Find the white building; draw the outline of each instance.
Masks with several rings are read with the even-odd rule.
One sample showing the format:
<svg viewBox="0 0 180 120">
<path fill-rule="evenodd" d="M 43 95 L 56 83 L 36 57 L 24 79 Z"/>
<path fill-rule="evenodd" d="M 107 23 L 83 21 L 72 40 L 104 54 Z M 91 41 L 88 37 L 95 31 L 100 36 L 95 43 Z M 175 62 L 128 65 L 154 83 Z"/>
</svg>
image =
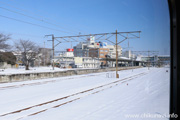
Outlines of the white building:
<svg viewBox="0 0 180 120">
<path fill-rule="evenodd" d="M 107 45 L 107 47 L 109 50 L 109 51 L 108 55 L 112 58 L 116 58 L 116 46 L 114 45 Z M 122 56 L 122 50 L 121 46 L 118 46 L 117 49 L 118 53 L 118 57 Z"/>
<path fill-rule="evenodd" d="M 109 53 L 108 55 L 112 58 L 116 58 L 116 46 L 114 45 L 109 45 L 105 42 L 95 42 L 95 38 L 94 36 L 90 36 L 90 38 L 88 38 L 86 42 L 81 42 L 75 46 L 74 47 L 74 56 L 77 57 L 89 57 L 89 49 L 96 48 L 105 48 L 109 49 Z M 122 50 L 121 46 L 118 45 L 117 52 L 118 50 L 118 57 L 122 56 Z"/>
<path fill-rule="evenodd" d="M 59 54 L 60 57 L 74 57 L 74 52 L 73 54 L 74 49 L 68 48 L 67 51 L 64 51 Z"/>
<path fill-rule="evenodd" d="M 74 57 L 74 67 L 77 68 L 99 68 L 100 66 L 100 62 L 97 58 L 87 57 Z"/>
<path fill-rule="evenodd" d="M 66 68 L 72 68 L 70 67 L 75 68 L 98 68 L 100 67 L 100 63 L 98 59 L 97 58 L 85 57 L 55 57 L 55 63 L 57 63 L 61 66 L 59 67 Z"/>
<path fill-rule="evenodd" d="M 74 57 L 63 57 L 57 56 L 54 58 L 55 66 L 57 65 L 62 68 L 71 68 L 74 64 Z"/>
<path fill-rule="evenodd" d="M 133 59 L 131 58 L 135 59 L 136 55 L 135 57 L 135 54 L 132 54 L 131 50 L 127 50 L 129 51 L 124 51 L 122 54 L 122 56 L 128 58 Z"/>
<path fill-rule="evenodd" d="M 100 66 L 100 62 L 97 58 L 87 57 L 83 57 L 82 60 L 82 67 L 85 68 L 99 68 Z"/>
<path fill-rule="evenodd" d="M 94 36 L 90 36 L 90 38 L 88 38 L 86 42 L 81 42 L 75 46 L 74 47 L 74 56 L 77 57 L 89 57 L 89 49 L 92 48 L 99 48 L 99 43 L 95 42 L 95 37 Z"/>
</svg>

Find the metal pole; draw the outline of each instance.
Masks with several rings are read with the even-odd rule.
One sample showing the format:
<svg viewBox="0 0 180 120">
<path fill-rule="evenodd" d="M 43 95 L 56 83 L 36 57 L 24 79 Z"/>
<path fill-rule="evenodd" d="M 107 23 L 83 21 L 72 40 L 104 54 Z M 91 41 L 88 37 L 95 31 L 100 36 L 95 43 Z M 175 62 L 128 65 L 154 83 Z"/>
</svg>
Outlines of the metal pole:
<svg viewBox="0 0 180 120">
<path fill-rule="evenodd" d="M 150 66 L 149 64 L 150 64 L 149 52 L 151 51 L 148 51 L 148 71 Z"/>
<path fill-rule="evenodd" d="M 117 29 L 116 32 L 116 78 L 119 78 L 118 69 L 118 57 L 117 44 Z"/>
<path fill-rule="evenodd" d="M 44 43 L 44 51 L 43 49 L 44 54 L 43 52 L 44 58 L 44 64 L 43 64 L 45 67 L 45 57 L 46 59 L 45 52 L 45 40 Z"/>
<path fill-rule="evenodd" d="M 54 69 L 54 35 L 52 35 L 52 44 L 53 56 L 53 71 Z"/>
<path fill-rule="evenodd" d="M 131 58 L 132 58 L 132 73 L 133 71 L 133 54 Z"/>
<path fill-rule="evenodd" d="M 52 58 L 53 65 L 52 66 L 54 71 L 54 40 L 55 38 L 53 34 L 50 35 L 45 35 L 45 37 L 48 36 L 52 36 L 52 40 L 48 40 L 48 41 L 52 41 L 52 49 L 53 53 Z"/>
</svg>

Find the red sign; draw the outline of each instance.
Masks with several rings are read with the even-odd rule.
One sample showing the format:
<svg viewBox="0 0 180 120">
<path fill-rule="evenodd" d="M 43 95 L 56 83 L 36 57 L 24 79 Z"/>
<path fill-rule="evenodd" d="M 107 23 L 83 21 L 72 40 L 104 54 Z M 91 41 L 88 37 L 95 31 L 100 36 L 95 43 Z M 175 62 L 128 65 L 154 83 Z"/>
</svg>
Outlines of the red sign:
<svg viewBox="0 0 180 120">
<path fill-rule="evenodd" d="M 74 50 L 70 48 L 66 50 L 68 51 L 66 52 L 73 52 Z"/>
</svg>

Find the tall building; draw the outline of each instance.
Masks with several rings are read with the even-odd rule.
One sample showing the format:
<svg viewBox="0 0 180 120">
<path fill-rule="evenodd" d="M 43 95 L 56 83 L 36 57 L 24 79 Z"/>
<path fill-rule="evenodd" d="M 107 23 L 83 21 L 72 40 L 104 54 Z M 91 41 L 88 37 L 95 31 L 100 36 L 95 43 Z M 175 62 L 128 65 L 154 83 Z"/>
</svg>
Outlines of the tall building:
<svg viewBox="0 0 180 120">
<path fill-rule="evenodd" d="M 106 54 L 107 56 L 109 52 L 109 49 L 107 48 L 92 48 L 90 49 L 89 50 L 89 57 L 91 57 L 95 58 L 93 57 L 98 58 L 106 58 Z"/>
<path fill-rule="evenodd" d="M 89 57 L 95 58 L 99 58 L 101 63 L 101 65 L 106 65 L 106 61 L 105 60 L 101 60 L 101 58 L 106 58 L 106 54 L 107 56 L 109 52 L 109 49 L 107 48 L 93 48 L 89 49 Z"/>
<path fill-rule="evenodd" d="M 109 50 L 109 51 L 108 55 L 112 58 L 116 58 L 116 46 L 114 45 L 107 45 L 107 47 Z M 117 49 L 118 53 L 118 57 L 122 56 L 122 50 L 121 46 L 118 45 Z"/>
<path fill-rule="evenodd" d="M 99 48 L 99 43 L 95 42 L 95 37 L 94 36 L 90 36 L 90 38 L 88 38 L 86 42 L 81 42 L 72 48 L 74 48 L 74 56 L 77 57 L 89 57 L 89 49 L 92 48 Z"/>
<path fill-rule="evenodd" d="M 100 42 L 95 42 L 95 37 L 91 36 L 90 37 L 86 42 L 81 42 L 75 46 L 74 47 L 74 56 L 77 57 L 87 57 L 98 58 L 100 60 L 101 64 L 101 65 L 105 65 L 107 64 L 106 61 L 101 59 L 102 58 L 106 58 L 108 56 L 111 58 L 116 58 L 116 46 L 114 45 L 108 45 L 107 42 L 103 42 L 99 41 Z M 118 52 L 118 57 L 122 56 L 122 50 L 121 46 L 118 46 L 117 50 Z"/>
</svg>

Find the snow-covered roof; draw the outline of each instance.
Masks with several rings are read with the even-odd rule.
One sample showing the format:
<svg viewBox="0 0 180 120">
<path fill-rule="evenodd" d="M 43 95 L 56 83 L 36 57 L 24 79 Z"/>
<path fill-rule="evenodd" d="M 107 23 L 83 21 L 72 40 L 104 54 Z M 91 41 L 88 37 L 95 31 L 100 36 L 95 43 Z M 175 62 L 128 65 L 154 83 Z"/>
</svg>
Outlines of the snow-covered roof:
<svg viewBox="0 0 180 120">
<path fill-rule="evenodd" d="M 124 57 L 120 57 L 120 58 L 128 60 L 132 60 L 130 58 Z"/>
</svg>

